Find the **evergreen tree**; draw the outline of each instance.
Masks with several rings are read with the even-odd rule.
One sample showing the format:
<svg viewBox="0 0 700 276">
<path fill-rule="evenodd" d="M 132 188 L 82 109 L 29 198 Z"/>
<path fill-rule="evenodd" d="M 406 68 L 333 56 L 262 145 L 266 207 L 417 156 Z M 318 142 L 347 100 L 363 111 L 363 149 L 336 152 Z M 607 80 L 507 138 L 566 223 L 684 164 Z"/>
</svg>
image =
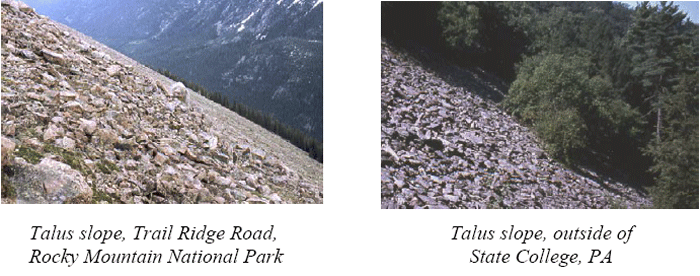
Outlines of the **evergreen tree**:
<svg viewBox="0 0 700 276">
<path fill-rule="evenodd" d="M 678 11 L 678 7 L 662 1 L 657 7 L 644 2 L 635 11 L 634 21 L 626 37 L 626 45 L 631 52 L 631 74 L 634 90 L 628 91 L 633 100 L 641 103 L 640 107 L 648 115 L 647 119 L 653 128 L 648 130 L 653 136 L 646 148 L 646 154 L 653 159 L 653 165 L 650 169 L 656 176 L 656 186 L 652 189 L 655 205 L 662 208 L 698 208 L 698 63 L 697 26 L 685 20 L 685 14 Z"/>
<path fill-rule="evenodd" d="M 634 21 L 627 35 L 626 41 L 629 49 L 632 53 L 632 75 L 641 85 L 641 89 L 633 92 L 633 98 L 642 99 L 644 110 L 649 110 L 647 114 L 654 114 L 653 123 L 655 127 L 655 134 L 657 139 L 661 138 L 661 131 L 663 124 L 663 109 L 662 104 L 669 93 L 669 89 L 672 85 L 677 69 L 672 54 L 681 42 L 679 32 L 679 28 L 686 15 L 678 12 L 678 7 L 669 5 L 662 1 L 660 6 L 651 6 L 648 2 L 644 2 L 635 10 Z"/>
</svg>

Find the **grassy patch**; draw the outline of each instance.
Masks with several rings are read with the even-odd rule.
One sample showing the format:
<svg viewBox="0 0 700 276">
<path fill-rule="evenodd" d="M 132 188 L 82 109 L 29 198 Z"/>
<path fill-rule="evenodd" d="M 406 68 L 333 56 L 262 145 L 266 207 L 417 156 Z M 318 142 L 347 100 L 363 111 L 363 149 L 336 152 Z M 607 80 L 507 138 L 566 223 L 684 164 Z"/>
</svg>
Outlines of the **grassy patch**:
<svg viewBox="0 0 700 276">
<path fill-rule="evenodd" d="M 14 81 L 10 79 L 3 77 L 2 78 L 2 84 L 3 88 L 7 87 L 6 86 L 6 85 L 10 85 L 14 84 Z M 2 89 L 4 90 L 6 89 Z"/>
<path fill-rule="evenodd" d="M 62 161 L 67 164 L 73 169 L 79 171 L 84 177 L 91 173 L 87 170 L 87 166 L 84 163 L 84 159 L 82 155 L 78 153 L 71 151 L 49 144 L 44 146 L 44 151 L 49 152 L 61 157 Z"/>
<path fill-rule="evenodd" d="M 251 194 L 256 196 L 260 198 L 266 198 L 262 195 L 264 194 L 262 194 L 256 190 L 252 191 L 250 191 Z"/>
<path fill-rule="evenodd" d="M 105 201 L 111 204 L 112 202 L 113 204 L 114 199 L 106 193 L 98 190 L 97 189 L 93 187 L 93 197 L 92 195 L 91 203 L 95 204 L 99 204 L 100 202 Z"/>
<path fill-rule="evenodd" d="M 92 198 L 89 196 L 85 194 L 80 194 L 80 195 L 73 197 L 65 201 L 64 204 L 87 204 L 94 203 Z"/>
<path fill-rule="evenodd" d="M 16 155 L 23 158 L 27 161 L 33 164 L 37 164 L 43 157 L 43 155 L 35 150 L 31 148 L 23 146 L 20 146 L 16 151 Z"/>
<path fill-rule="evenodd" d="M 5 176 L 3 176 L 3 180 L 1 184 L 1 194 L 2 198 L 7 199 L 12 202 L 16 201 L 17 195 L 13 185 L 13 182 L 9 181 L 9 177 Z"/>
<path fill-rule="evenodd" d="M 113 172 L 118 170 L 118 168 L 116 165 L 109 161 L 105 160 L 101 160 L 96 164 L 98 168 L 102 173 L 109 174 Z"/>
</svg>

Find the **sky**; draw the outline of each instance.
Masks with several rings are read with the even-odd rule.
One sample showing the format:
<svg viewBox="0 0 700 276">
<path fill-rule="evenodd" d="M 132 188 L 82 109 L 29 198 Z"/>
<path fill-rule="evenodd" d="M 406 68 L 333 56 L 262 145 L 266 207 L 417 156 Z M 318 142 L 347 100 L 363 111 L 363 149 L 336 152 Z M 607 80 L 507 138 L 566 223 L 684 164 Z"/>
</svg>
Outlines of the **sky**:
<svg viewBox="0 0 700 276">
<path fill-rule="evenodd" d="M 681 10 L 687 14 L 689 19 L 693 22 L 697 24 L 698 22 L 698 1 L 673 1 L 674 5 L 678 5 Z M 637 3 L 641 3 L 641 1 L 619 1 L 627 4 L 632 8 L 636 7 Z M 658 4 L 659 1 L 651 1 L 652 4 Z"/>
</svg>

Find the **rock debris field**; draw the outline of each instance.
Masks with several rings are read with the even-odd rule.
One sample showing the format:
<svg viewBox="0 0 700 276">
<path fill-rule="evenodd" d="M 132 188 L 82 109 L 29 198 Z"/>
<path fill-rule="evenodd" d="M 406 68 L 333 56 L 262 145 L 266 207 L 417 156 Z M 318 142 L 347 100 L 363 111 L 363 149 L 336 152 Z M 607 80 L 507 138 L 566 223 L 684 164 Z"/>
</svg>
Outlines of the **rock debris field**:
<svg viewBox="0 0 700 276">
<path fill-rule="evenodd" d="M 322 165 L 289 143 L 245 119 L 77 32 L 36 13 L 33 9 L 18 1 L 2 0 L 2 203 L 323 203 Z"/>
<path fill-rule="evenodd" d="M 647 196 L 623 184 L 604 181 L 599 183 L 568 170 L 550 158 L 542 149 L 535 135 L 528 128 L 521 126 L 492 102 L 481 98 L 474 92 L 451 86 L 431 72 L 424 69 L 413 59 L 382 41 L 381 68 L 381 207 L 390 209 L 399 208 L 421 209 L 492 208 L 639 208 L 650 207 L 651 203 Z"/>
</svg>

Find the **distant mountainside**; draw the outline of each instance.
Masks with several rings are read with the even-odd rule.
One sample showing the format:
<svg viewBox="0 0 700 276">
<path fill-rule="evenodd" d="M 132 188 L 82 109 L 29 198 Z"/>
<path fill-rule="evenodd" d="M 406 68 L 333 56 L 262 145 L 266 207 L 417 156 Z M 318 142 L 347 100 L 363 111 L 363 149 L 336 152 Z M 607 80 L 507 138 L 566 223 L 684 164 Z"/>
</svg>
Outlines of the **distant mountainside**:
<svg viewBox="0 0 700 276">
<path fill-rule="evenodd" d="M 182 86 L 110 48 L 66 26 L 39 15 L 23 3 L 15 0 L 2 0 L 2 203 L 285 203 L 323 203 L 323 166 L 285 140 L 225 108 Z"/>
<path fill-rule="evenodd" d="M 103 0 L 68 0 L 31 3 L 38 12 L 78 30 L 144 64 L 165 69 L 190 81 L 199 83 L 211 91 L 218 91 L 237 101 L 271 114 L 284 123 L 304 131 L 322 141 L 323 133 L 323 0 L 273 0 L 267 1 L 237 0 L 233 1 L 211 0 L 186 1 L 182 0 L 113 1 Z"/>
</svg>

